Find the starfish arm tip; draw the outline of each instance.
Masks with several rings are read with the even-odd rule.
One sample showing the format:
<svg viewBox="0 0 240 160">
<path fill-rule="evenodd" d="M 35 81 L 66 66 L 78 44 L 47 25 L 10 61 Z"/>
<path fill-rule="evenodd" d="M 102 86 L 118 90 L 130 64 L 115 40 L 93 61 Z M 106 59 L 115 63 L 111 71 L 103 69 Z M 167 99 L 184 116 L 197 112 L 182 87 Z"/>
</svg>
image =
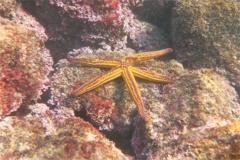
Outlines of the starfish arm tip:
<svg viewBox="0 0 240 160">
<path fill-rule="evenodd" d="M 72 91 L 71 94 L 71 96 L 75 97 L 79 95 L 78 94 L 76 91 Z"/>
<path fill-rule="evenodd" d="M 173 49 L 171 48 L 166 48 L 167 53 L 173 52 Z"/>
<path fill-rule="evenodd" d="M 142 118 L 144 122 L 147 122 L 147 118 L 145 114 L 140 116 L 142 117 L 140 118 Z"/>
<path fill-rule="evenodd" d="M 174 83 L 176 81 L 174 79 L 170 78 L 169 79 L 167 83 Z"/>
<path fill-rule="evenodd" d="M 67 60 L 70 62 L 72 62 L 73 58 L 74 57 L 68 56 L 67 55 Z"/>
</svg>

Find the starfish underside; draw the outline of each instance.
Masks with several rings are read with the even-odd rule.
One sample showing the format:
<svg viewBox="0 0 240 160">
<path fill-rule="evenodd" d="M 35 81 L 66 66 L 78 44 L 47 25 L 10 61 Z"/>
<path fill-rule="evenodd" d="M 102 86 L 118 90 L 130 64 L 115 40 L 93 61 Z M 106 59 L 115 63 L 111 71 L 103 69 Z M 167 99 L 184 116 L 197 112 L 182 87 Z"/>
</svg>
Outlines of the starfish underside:
<svg viewBox="0 0 240 160">
<path fill-rule="evenodd" d="M 156 82 L 170 82 L 174 81 L 170 78 L 160 75 L 153 73 L 148 72 L 133 66 L 132 65 L 137 63 L 151 59 L 156 58 L 172 51 L 171 47 L 166 49 L 157 51 L 147 52 L 145 52 L 129 56 L 124 57 L 121 61 L 119 60 L 97 59 L 74 58 L 69 56 L 68 55 L 67 60 L 71 62 L 76 63 L 83 65 L 100 67 L 111 68 L 113 68 L 112 69 L 105 73 L 91 80 L 72 92 L 72 96 L 77 96 L 89 91 L 95 88 L 116 78 L 122 75 L 130 91 L 134 101 L 138 107 L 139 113 L 141 117 L 145 120 L 146 120 L 146 116 L 144 112 L 144 105 L 139 88 L 134 76 L 147 80 L 153 81 Z"/>
</svg>

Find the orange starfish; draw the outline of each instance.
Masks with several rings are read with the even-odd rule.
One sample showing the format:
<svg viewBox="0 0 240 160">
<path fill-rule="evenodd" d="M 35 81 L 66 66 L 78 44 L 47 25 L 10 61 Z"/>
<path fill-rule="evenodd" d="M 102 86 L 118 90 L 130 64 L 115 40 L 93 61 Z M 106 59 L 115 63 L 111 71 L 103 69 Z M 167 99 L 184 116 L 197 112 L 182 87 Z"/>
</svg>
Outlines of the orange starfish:
<svg viewBox="0 0 240 160">
<path fill-rule="evenodd" d="M 113 68 L 112 69 L 105 73 L 91 80 L 72 92 L 72 96 L 77 96 L 84 93 L 89 91 L 99 86 L 116 78 L 122 75 L 132 95 L 134 101 L 138 107 L 139 113 L 141 117 L 145 120 L 146 120 L 146 116 L 144 112 L 144 105 L 139 88 L 134 76 L 144 79 L 157 82 L 172 82 L 174 81 L 170 78 L 166 77 L 153 73 L 148 72 L 137 68 L 131 65 L 137 63 L 151 59 L 156 58 L 165 54 L 174 51 L 170 48 L 167 48 L 167 49 L 156 51 L 149 52 L 145 52 L 129 56 L 124 57 L 121 61 L 117 60 L 99 59 L 74 58 L 69 56 L 68 55 L 67 60 L 74 63 L 78 63 L 83 65 L 100 67 L 111 68 Z"/>
</svg>

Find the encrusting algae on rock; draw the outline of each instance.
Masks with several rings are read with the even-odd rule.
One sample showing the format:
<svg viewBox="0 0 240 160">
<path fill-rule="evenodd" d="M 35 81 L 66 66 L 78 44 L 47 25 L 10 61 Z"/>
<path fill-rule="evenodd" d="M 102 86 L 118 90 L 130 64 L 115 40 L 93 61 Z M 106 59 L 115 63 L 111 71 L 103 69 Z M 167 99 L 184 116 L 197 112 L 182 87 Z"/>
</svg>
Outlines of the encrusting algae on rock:
<svg viewBox="0 0 240 160">
<path fill-rule="evenodd" d="M 73 113 L 66 114 L 66 110 L 61 111 L 60 109 L 56 110 L 51 110 L 44 104 L 36 104 L 28 107 L 31 112 L 27 116 L 21 117 L 13 116 L 7 117 L 2 121 L 0 121 L 0 128 L 1 132 L 0 141 L 0 159 L 48 159 L 46 160 L 55 159 L 87 159 L 102 159 L 111 160 L 115 159 L 120 160 L 130 160 L 132 157 L 124 155 L 120 150 L 115 147 L 114 143 L 105 138 L 100 132 L 89 123 L 77 117 L 73 117 Z"/>
<path fill-rule="evenodd" d="M 89 47 L 92 49 L 96 49 L 100 48 L 105 50 L 122 51 L 129 47 L 133 48 L 137 50 L 145 51 L 158 50 L 169 47 L 169 43 L 162 29 L 139 19 L 135 15 L 128 6 L 129 2 L 117 0 L 100 0 L 96 1 L 76 0 L 69 1 L 61 0 L 50 0 L 52 1 L 35 0 L 32 2 L 20 0 L 27 11 L 34 14 L 44 26 L 49 37 L 48 43 L 55 62 L 66 57 L 66 54 L 74 49 L 78 49 L 82 47 Z"/>
<path fill-rule="evenodd" d="M 231 160 L 236 160 L 240 159 L 240 123 L 239 119 L 232 122 L 224 121 L 221 123 L 217 122 L 219 123 L 215 126 L 210 127 L 206 128 L 205 127 L 197 129 L 198 130 L 191 131 L 179 137 L 179 139 L 173 143 L 169 147 L 167 152 L 161 151 L 159 150 L 152 155 L 151 159 L 149 157 L 148 160 L 154 159 L 198 159 L 202 160 L 209 159 L 220 160 L 218 159 Z"/>
<path fill-rule="evenodd" d="M 188 1 L 176 0 L 176 4 L 172 11 L 173 15 L 172 20 L 172 33 L 173 47 L 177 54 L 177 60 L 181 62 L 185 67 L 195 69 L 205 67 L 213 69 L 220 74 L 224 75 L 232 84 L 235 87 L 239 90 L 240 86 L 240 43 L 239 45 L 240 39 L 239 33 L 240 27 L 240 4 L 235 0 L 220 0 L 214 1 L 208 0 L 204 1 L 186 0 Z"/>
<path fill-rule="evenodd" d="M 28 104 L 32 101 L 36 101 L 41 96 L 42 90 L 47 88 L 46 84 L 48 80 L 47 76 L 52 69 L 52 60 L 50 56 L 49 51 L 45 48 L 42 40 L 34 33 L 36 32 L 25 26 L 17 24 L 7 19 L 0 18 L 0 71 L 1 75 L 0 80 L 0 116 L 8 115 L 10 113 L 17 110 L 20 106 Z"/>
<path fill-rule="evenodd" d="M 148 114 L 150 118 L 150 124 L 146 127 L 138 120 L 134 123 L 135 129 L 132 140 L 132 145 L 136 154 L 139 159 L 146 158 L 156 152 L 155 157 L 159 159 L 165 158 L 170 159 L 173 154 L 175 159 L 180 155 L 183 159 L 189 157 L 194 158 L 198 158 L 193 156 L 189 156 L 187 150 L 181 150 L 181 147 L 190 145 L 189 148 L 195 148 L 195 143 L 191 143 L 188 139 L 183 140 L 184 135 L 193 134 L 193 137 L 201 136 L 202 133 L 197 130 L 210 130 L 234 122 L 240 118 L 240 105 L 238 102 L 238 97 L 236 91 L 229 84 L 227 80 L 209 69 L 202 69 L 191 71 L 185 70 L 180 74 L 178 79 L 173 83 L 164 87 L 162 92 L 159 96 L 158 103 L 154 103 L 152 107 L 148 109 Z M 235 137 L 234 132 L 228 135 L 232 139 Z M 238 122 L 235 127 L 240 127 Z M 239 131 L 237 131 L 235 135 L 239 135 Z M 225 154 L 231 155 L 231 151 Z M 217 147 L 214 154 L 217 153 Z M 199 152 L 199 157 L 202 155 Z"/>
</svg>

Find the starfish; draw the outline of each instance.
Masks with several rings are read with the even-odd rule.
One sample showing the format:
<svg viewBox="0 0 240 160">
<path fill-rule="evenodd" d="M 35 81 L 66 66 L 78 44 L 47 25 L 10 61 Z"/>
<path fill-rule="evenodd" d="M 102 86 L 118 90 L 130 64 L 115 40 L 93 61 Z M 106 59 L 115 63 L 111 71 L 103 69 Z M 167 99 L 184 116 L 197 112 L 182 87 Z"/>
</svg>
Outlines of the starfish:
<svg viewBox="0 0 240 160">
<path fill-rule="evenodd" d="M 156 82 L 173 82 L 173 79 L 157 74 L 148 72 L 138 68 L 134 67 L 133 64 L 137 64 L 137 63 L 151 59 L 156 58 L 165 54 L 174 51 L 170 48 L 167 48 L 162 50 L 149 52 L 144 52 L 137 54 L 129 56 L 123 57 L 121 61 L 120 60 L 100 59 L 74 58 L 69 56 L 68 55 L 67 60 L 73 63 L 77 63 L 82 65 L 108 68 L 112 68 L 112 69 L 105 73 L 95 78 L 84 84 L 72 92 L 71 95 L 76 96 L 80 95 L 91 90 L 116 78 L 120 76 L 122 76 L 128 87 L 132 96 L 134 101 L 138 107 L 139 114 L 146 122 L 146 116 L 144 112 L 144 105 L 139 88 L 134 76 L 147 80 L 153 81 Z"/>
</svg>

